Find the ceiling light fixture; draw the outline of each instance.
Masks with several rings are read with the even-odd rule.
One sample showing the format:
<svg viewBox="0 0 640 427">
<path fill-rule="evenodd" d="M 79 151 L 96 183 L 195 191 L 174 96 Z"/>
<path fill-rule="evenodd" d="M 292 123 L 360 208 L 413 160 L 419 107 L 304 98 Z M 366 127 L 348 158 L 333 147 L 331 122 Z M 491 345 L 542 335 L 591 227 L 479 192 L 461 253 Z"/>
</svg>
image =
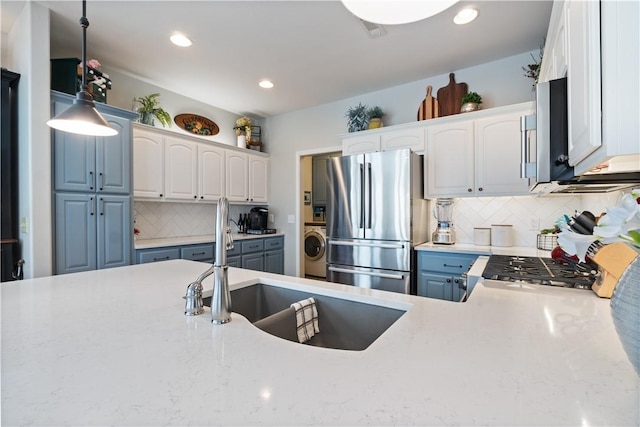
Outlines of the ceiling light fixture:
<svg viewBox="0 0 640 427">
<path fill-rule="evenodd" d="M 82 1 L 83 14 L 79 21 L 82 28 L 82 80 L 80 90 L 76 93 L 76 97 L 70 107 L 47 122 L 48 126 L 61 131 L 85 135 L 100 136 L 110 136 L 117 135 L 118 131 L 110 126 L 95 107 L 94 101 L 92 95 L 88 92 L 86 78 L 86 30 L 89 25 L 89 21 L 86 17 L 86 0 Z"/>
<path fill-rule="evenodd" d="M 473 8 L 467 8 L 462 10 L 455 16 L 453 20 L 455 24 L 462 25 L 469 23 L 475 19 L 478 15 L 478 11 Z"/>
<path fill-rule="evenodd" d="M 273 82 L 267 79 L 263 79 L 265 80 L 262 80 L 258 83 L 260 87 L 267 89 L 273 88 L 274 86 Z"/>
<path fill-rule="evenodd" d="M 391 25 L 404 24 L 418 21 L 430 17 L 439 13 L 455 4 L 459 0 L 349 0 L 342 0 L 343 5 L 354 15 L 363 20 L 374 23 L 385 25 Z"/>
<path fill-rule="evenodd" d="M 192 45 L 192 41 L 186 36 L 180 33 L 174 33 L 174 34 L 170 36 L 170 41 L 174 44 L 181 47 L 188 47 Z"/>
</svg>

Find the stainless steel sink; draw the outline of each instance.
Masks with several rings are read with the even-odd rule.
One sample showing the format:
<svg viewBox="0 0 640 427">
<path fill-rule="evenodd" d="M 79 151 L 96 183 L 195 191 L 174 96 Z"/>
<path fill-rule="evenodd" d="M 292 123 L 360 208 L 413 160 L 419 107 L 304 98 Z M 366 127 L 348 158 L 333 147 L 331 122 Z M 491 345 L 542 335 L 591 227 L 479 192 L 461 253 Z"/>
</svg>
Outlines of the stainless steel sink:
<svg viewBox="0 0 640 427">
<path fill-rule="evenodd" d="M 232 311 L 241 314 L 257 327 L 268 333 L 290 341 L 297 342 L 295 314 L 290 304 L 311 297 L 315 297 L 317 309 L 320 333 L 315 335 L 306 345 L 337 349 L 362 351 L 367 348 L 397 320 L 406 312 L 403 310 L 327 296 L 260 283 L 231 291 Z M 205 305 L 209 307 L 211 298 L 204 298 Z"/>
</svg>

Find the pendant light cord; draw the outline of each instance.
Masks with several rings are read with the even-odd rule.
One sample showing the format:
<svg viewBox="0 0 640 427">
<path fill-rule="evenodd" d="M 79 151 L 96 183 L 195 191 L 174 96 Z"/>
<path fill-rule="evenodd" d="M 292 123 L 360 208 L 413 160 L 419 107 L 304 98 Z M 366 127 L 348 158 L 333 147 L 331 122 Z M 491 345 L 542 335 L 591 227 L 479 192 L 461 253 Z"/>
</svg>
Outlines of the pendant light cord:
<svg viewBox="0 0 640 427">
<path fill-rule="evenodd" d="M 82 16 L 79 21 L 80 24 L 83 30 L 82 31 L 82 74 L 81 91 L 86 90 L 88 88 L 86 80 L 87 67 L 86 58 L 86 30 L 89 25 L 89 21 L 86 17 L 86 0 L 82 0 Z"/>
</svg>

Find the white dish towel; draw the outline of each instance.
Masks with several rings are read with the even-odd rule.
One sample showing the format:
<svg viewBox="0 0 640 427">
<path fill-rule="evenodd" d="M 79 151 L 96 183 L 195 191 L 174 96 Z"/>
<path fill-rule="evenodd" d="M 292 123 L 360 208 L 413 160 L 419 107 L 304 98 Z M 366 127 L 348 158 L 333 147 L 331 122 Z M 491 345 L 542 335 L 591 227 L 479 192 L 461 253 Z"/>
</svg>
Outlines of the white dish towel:
<svg viewBox="0 0 640 427">
<path fill-rule="evenodd" d="M 298 339 L 300 343 L 304 343 L 313 337 L 317 333 L 319 333 L 318 316 L 315 299 L 312 297 L 292 304 L 290 307 L 294 309 L 296 314 L 297 332 Z"/>
</svg>

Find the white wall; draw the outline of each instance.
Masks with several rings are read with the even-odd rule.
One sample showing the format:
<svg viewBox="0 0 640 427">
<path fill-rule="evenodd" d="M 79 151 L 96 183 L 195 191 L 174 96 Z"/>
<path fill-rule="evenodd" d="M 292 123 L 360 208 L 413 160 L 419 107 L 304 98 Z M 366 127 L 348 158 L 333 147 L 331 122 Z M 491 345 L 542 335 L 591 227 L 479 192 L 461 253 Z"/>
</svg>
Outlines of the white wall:
<svg viewBox="0 0 640 427">
<path fill-rule="evenodd" d="M 26 2 L 8 36 L 7 68 L 20 74 L 18 123 L 19 141 L 19 217 L 26 221 L 26 232 L 21 230 L 20 237 L 22 248 L 22 256 L 25 261 L 24 270 L 25 278 L 48 276 L 52 273 L 51 154 L 50 130 L 45 123 L 50 117 L 49 10 L 35 2 Z"/>
<path fill-rule="evenodd" d="M 346 133 L 346 121 L 343 115 L 349 106 L 354 106 L 361 102 L 369 106 L 379 105 L 387 113 L 383 120 L 386 126 L 415 121 L 419 104 L 426 95 L 426 85 L 432 85 L 435 92 L 449 83 L 448 73 L 440 76 L 433 77 L 339 101 L 272 117 L 265 119 L 266 136 L 271 143 L 269 151 L 271 155 L 270 182 L 269 192 L 271 209 L 276 216 L 276 228 L 283 230 L 287 235 L 285 242 L 285 274 L 295 275 L 295 232 L 303 218 L 297 217 L 297 224 L 287 224 L 287 215 L 296 215 L 299 210 L 296 204 L 295 152 L 342 145 L 339 134 Z M 470 91 L 478 92 L 483 98 L 482 109 L 535 100 L 531 87 L 531 80 L 523 76 L 521 67 L 530 61 L 530 51 L 511 57 L 467 69 L 455 71 L 456 82 L 467 82 Z"/>
</svg>

